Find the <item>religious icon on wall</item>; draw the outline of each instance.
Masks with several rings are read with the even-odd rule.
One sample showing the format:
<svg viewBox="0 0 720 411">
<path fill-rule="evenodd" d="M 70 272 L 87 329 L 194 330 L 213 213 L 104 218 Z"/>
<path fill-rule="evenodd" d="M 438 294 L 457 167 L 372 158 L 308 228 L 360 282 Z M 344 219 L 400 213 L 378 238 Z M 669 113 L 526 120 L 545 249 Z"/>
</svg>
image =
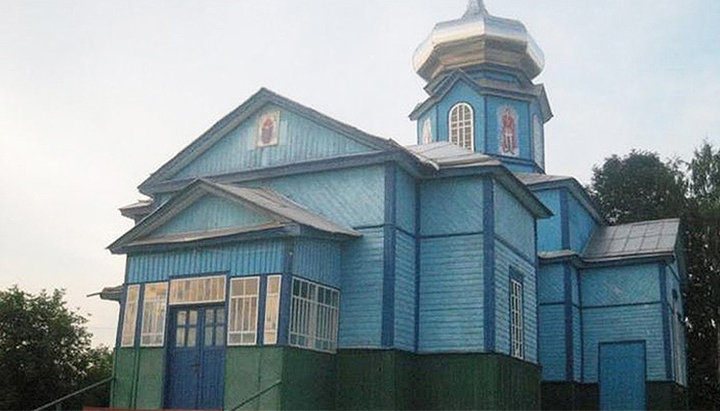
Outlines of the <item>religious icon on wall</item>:
<svg viewBox="0 0 720 411">
<path fill-rule="evenodd" d="M 271 112 L 267 112 L 260 116 L 258 120 L 258 131 L 256 143 L 256 147 L 264 147 L 278 144 L 279 121 L 280 111 L 273 111 Z"/>
<path fill-rule="evenodd" d="M 426 118 L 423 124 L 422 133 L 422 138 L 423 144 L 428 144 L 432 142 L 432 124 L 430 118 Z"/>
<path fill-rule="evenodd" d="M 519 153 L 517 131 L 518 117 L 517 113 L 513 107 L 506 105 L 498 108 L 497 112 L 499 133 L 499 154 L 507 156 L 517 156 Z"/>
</svg>

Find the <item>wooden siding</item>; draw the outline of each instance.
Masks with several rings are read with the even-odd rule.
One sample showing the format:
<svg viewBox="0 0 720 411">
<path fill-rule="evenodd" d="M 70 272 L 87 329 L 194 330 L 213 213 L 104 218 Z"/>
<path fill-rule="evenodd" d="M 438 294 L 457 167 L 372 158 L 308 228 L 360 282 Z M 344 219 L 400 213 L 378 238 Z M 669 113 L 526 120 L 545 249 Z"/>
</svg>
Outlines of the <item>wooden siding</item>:
<svg viewBox="0 0 720 411">
<path fill-rule="evenodd" d="M 540 266 L 540 271 L 538 277 L 538 298 L 540 304 L 553 303 L 562 303 L 564 300 L 564 271 L 562 263 L 558 263 L 554 264 L 544 264 Z"/>
<path fill-rule="evenodd" d="M 372 167 L 356 168 L 284 177 L 249 183 L 250 186 L 261 186 L 273 189 L 305 207 L 323 216 L 336 223 L 350 227 L 374 226 L 384 224 L 384 166 L 373 166 Z"/>
<path fill-rule="evenodd" d="M 331 241 L 318 240 L 305 238 L 301 238 L 296 243 L 294 249 L 292 273 L 317 282 L 339 288 L 341 283 L 341 247 L 339 243 Z"/>
<path fill-rule="evenodd" d="M 477 177 L 460 178 L 424 181 L 421 185 L 421 232 L 422 236 L 450 234 L 454 233 L 476 233 L 482 231 L 483 217 L 483 188 L 482 179 Z"/>
<path fill-rule="evenodd" d="M 477 351 L 483 349 L 483 303 L 484 297 L 483 274 L 483 236 L 479 234 L 471 235 L 421 239 L 421 247 L 419 329 L 419 352 L 464 351 Z"/>
<path fill-rule="evenodd" d="M 660 294 L 657 264 L 638 265 L 618 266 L 588 269 L 583 271 L 581 284 L 583 300 L 583 307 L 660 302 Z"/>
<path fill-rule="evenodd" d="M 517 199 L 499 184 L 495 184 L 494 206 L 495 208 L 495 234 L 497 236 L 517 249 L 525 258 L 535 260 L 535 246 L 534 219 L 531 213 L 522 206 Z"/>
<path fill-rule="evenodd" d="M 537 364 L 537 308 L 536 285 L 535 266 L 521 257 L 515 252 L 498 241 L 494 244 L 496 248 L 495 255 L 496 260 L 495 275 L 495 315 L 496 351 L 502 353 L 510 355 L 510 318 L 509 295 L 509 284 L 511 267 L 523 276 L 523 282 L 524 354 L 524 360 Z"/>
<path fill-rule="evenodd" d="M 209 247 L 154 253 L 150 253 L 129 255 L 127 259 L 127 283 L 137 283 L 159 281 L 167 281 L 170 276 L 190 275 L 227 272 L 234 276 L 274 273 L 281 273 L 283 269 L 284 253 L 285 246 L 281 240 L 246 242 L 227 246 Z"/>
<path fill-rule="evenodd" d="M 177 215 L 153 232 L 150 237 L 161 236 L 171 234 L 193 232 L 200 232 L 215 229 L 234 227 L 255 226 L 272 221 L 268 215 L 262 213 L 213 195 L 205 195 L 183 210 Z"/>
<path fill-rule="evenodd" d="M 583 309 L 583 328 L 584 382 L 589 383 L 597 382 L 598 348 L 600 342 L 625 341 L 639 341 L 644 340 L 646 344 L 646 367 L 648 380 L 665 380 L 665 363 L 663 346 L 662 323 L 661 309 L 659 304 L 646 304 L 642 305 Z"/>
<path fill-rule="evenodd" d="M 394 336 L 395 348 L 406 350 L 413 351 L 415 347 L 415 306 L 416 300 L 415 296 L 416 292 L 415 253 L 415 238 L 404 233 L 398 230 L 396 244 L 396 262 L 395 266 L 396 270 L 395 280 L 395 325 Z"/>
<path fill-rule="evenodd" d="M 578 201 L 574 196 L 568 193 L 568 219 L 570 238 L 571 249 L 581 253 L 597 225 L 589 213 Z"/>
<path fill-rule="evenodd" d="M 553 214 L 550 218 L 538 220 L 537 224 L 538 234 L 538 243 L 537 247 L 538 251 L 550 251 L 562 249 L 561 207 L 559 190 L 542 190 L 534 193 Z"/>
<path fill-rule="evenodd" d="M 415 180 L 406 172 L 400 168 L 396 168 L 397 177 L 396 178 L 396 200 L 397 220 L 396 222 L 397 226 L 409 233 L 415 233 L 416 209 Z"/>
<path fill-rule="evenodd" d="M 271 106 L 267 106 L 232 130 L 204 153 L 177 173 L 173 178 L 178 179 L 215 175 L 257 168 L 287 164 L 314 159 L 326 158 L 340 155 L 373 151 L 372 149 L 356 142 L 347 137 L 323 127 L 314 122 L 292 112 Z M 257 134 L 257 120 L 260 115 L 272 110 L 280 110 L 280 121 L 278 145 L 261 148 L 255 146 Z"/>
<path fill-rule="evenodd" d="M 338 347 L 343 348 L 379 347 L 381 343 L 383 280 L 384 237 L 384 228 L 358 229 L 364 236 L 343 246 L 339 332 Z"/>
<path fill-rule="evenodd" d="M 548 381 L 558 381 L 565 380 L 566 371 L 565 326 L 564 305 L 548 305 L 539 307 L 540 333 L 540 362 L 542 365 L 542 379 Z"/>
</svg>

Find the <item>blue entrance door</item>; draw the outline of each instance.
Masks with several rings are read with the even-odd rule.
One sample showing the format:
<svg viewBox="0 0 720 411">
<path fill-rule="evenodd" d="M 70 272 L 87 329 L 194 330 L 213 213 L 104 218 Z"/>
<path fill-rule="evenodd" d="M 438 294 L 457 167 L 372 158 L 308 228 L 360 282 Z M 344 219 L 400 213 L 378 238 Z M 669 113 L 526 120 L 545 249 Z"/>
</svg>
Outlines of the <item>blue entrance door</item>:
<svg viewBox="0 0 720 411">
<path fill-rule="evenodd" d="M 627 342 L 625 343 L 608 343 L 600 344 L 599 361 L 600 410 L 645 410 L 645 342 Z"/>
<path fill-rule="evenodd" d="M 221 409 L 223 400 L 224 372 L 225 314 L 224 307 L 185 307 L 172 309 L 171 316 L 170 342 L 168 352 L 168 362 L 166 407 L 170 408 L 191 409 Z"/>
</svg>

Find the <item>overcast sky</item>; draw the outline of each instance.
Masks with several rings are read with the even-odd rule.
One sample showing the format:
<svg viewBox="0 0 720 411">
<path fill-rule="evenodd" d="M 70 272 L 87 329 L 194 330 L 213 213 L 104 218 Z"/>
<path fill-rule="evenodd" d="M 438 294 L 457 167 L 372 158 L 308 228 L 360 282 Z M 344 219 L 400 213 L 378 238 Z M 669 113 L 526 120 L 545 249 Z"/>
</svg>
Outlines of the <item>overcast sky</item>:
<svg viewBox="0 0 720 411">
<path fill-rule="evenodd" d="M 464 12 L 466 0 L 375 0 L 97 1 L 4 1 L 0 3 L 0 290 L 15 284 L 29 291 L 66 287 L 71 305 L 92 316 L 89 325 L 96 343 L 112 344 L 117 322 L 117 304 L 84 296 L 105 286 L 122 284 L 125 258 L 111 255 L 104 247 L 133 225 L 116 210 L 142 197 L 135 188 L 153 171 L 262 86 L 372 133 L 409 145 L 414 142 L 414 127 L 406 115 L 424 98 L 423 81 L 412 71 L 411 55 L 436 22 L 457 18 Z M 546 55 L 546 69 L 535 81 L 545 84 L 555 117 L 545 126 L 548 173 L 573 175 L 586 184 L 593 166 L 612 153 L 623 154 L 634 148 L 656 151 L 662 156 L 687 158 L 704 139 L 720 145 L 720 1 L 714 0 L 502 0 L 487 0 L 490 13 L 523 21 Z"/>
</svg>

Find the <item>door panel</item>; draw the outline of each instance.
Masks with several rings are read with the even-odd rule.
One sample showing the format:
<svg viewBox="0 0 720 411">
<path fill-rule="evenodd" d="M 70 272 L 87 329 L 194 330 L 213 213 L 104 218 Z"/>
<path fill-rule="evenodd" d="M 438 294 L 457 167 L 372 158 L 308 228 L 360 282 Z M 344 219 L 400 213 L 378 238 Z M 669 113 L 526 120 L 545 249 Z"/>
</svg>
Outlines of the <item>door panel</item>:
<svg viewBox="0 0 720 411">
<path fill-rule="evenodd" d="M 166 407 L 186 409 L 221 409 L 224 389 L 224 374 L 225 312 L 224 307 L 193 307 L 191 308 L 176 308 L 171 311 L 170 339 L 168 349 L 168 363 Z"/>
<path fill-rule="evenodd" d="M 168 384 L 167 403 L 169 408 L 196 408 L 197 402 L 197 394 L 199 379 L 200 354 L 198 340 L 198 311 L 194 309 L 174 310 L 171 319 L 172 329 L 169 348 Z"/>
<path fill-rule="evenodd" d="M 604 410 L 640 410 L 645 409 L 645 342 L 628 342 L 626 343 L 608 343 L 600 344 L 599 363 L 600 408 Z"/>
<path fill-rule="evenodd" d="M 204 308 L 203 328 L 202 369 L 202 376 L 200 388 L 201 393 L 200 408 L 205 409 L 218 409 L 222 408 L 224 389 L 225 325 L 225 311 L 223 307 Z"/>
</svg>

